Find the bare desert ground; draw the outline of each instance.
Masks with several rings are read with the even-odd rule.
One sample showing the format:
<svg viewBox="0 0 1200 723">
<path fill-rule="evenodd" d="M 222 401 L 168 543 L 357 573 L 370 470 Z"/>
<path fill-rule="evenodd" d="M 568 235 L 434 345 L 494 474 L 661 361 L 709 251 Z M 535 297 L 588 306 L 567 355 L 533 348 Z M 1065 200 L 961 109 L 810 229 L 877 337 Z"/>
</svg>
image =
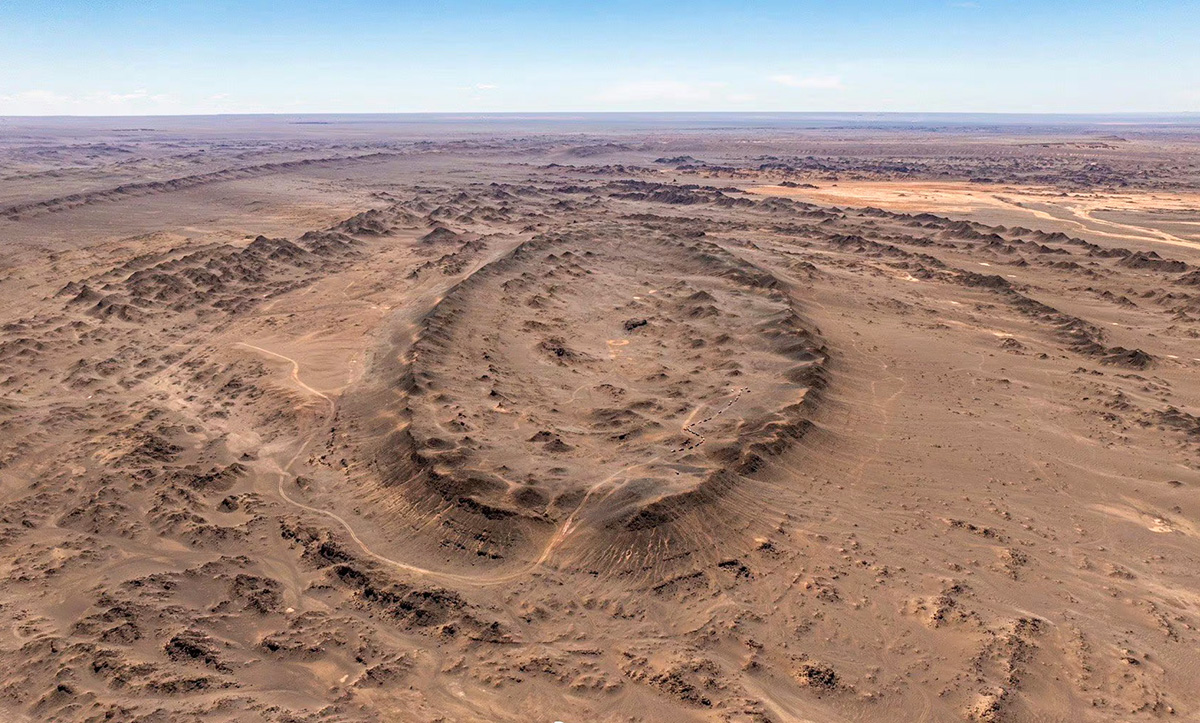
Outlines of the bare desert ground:
<svg viewBox="0 0 1200 723">
<path fill-rule="evenodd" d="M 1188 121 L 802 118 L 265 116 L 217 118 L 0 119 L 0 719 L 19 721 L 1117 721 L 1200 718 L 1200 124 Z"/>
</svg>

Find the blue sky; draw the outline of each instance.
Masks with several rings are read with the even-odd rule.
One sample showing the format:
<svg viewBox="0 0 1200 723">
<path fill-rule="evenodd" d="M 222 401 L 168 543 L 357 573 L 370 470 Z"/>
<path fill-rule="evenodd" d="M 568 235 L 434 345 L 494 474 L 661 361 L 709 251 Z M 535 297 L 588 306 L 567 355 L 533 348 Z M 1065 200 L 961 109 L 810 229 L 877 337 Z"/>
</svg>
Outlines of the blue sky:
<svg viewBox="0 0 1200 723">
<path fill-rule="evenodd" d="M 280 112 L 675 111 L 1151 112 L 1200 111 L 1200 1 L 1077 0 L 810 0 L 542 2 L 435 0 L 417 3 L 364 0 L 337 3 L 240 1 L 0 0 L 0 115 Z"/>
</svg>

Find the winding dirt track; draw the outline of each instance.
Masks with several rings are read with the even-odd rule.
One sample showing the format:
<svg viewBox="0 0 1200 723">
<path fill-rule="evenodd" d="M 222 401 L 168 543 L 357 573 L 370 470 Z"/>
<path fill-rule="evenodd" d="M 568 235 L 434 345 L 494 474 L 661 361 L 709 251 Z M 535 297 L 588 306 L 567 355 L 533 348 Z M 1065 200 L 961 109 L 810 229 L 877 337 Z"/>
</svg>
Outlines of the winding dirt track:
<svg viewBox="0 0 1200 723">
<path fill-rule="evenodd" d="M 288 494 L 285 487 L 286 483 L 296 479 L 290 470 L 308 451 L 322 427 L 328 427 L 335 417 L 337 400 L 303 382 L 300 376 L 301 367 L 299 362 L 291 357 L 244 342 L 237 342 L 237 345 L 249 348 L 282 360 L 292 364 L 291 379 L 304 390 L 327 403 L 327 412 L 320 424 L 314 424 L 315 430 L 303 438 L 296 451 L 281 465 L 276 464 L 278 481 L 276 489 L 280 498 L 292 507 L 332 520 L 337 523 L 363 552 L 373 559 L 406 572 L 444 581 L 482 586 L 499 584 L 516 579 L 534 571 L 543 560 L 539 561 L 525 570 L 485 579 L 423 568 L 390 558 L 375 551 L 359 537 L 354 528 L 347 520 L 333 512 L 302 503 Z M 543 557 L 548 557 L 549 551 Z"/>
<path fill-rule="evenodd" d="M 524 568 L 503 574 L 474 576 L 457 574 L 420 567 L 378 553 L 359 537 L 354 528 L 347 520 L 331 511 L 311 506 L 294 499 L 286 490 L 285 483 L 296 480 L 290 469 L 304 456 L 318 435 L 321 428 L 328 427 L 335 417 L 337 400 L 303 382 L 300 377 L 301 363 L 290 357 L 243 341 L 236 344 L 284 360 L 292 365 L 291 379 L 304 390 L 326 402 L 328 410 L 317 430 L 305 437 L 296 452 L 283 464 L 279 465 L 277 491 L 283 501 L 301 510 L 335 521 L 358 547 L 372 559 L 404 571 L 433 579 L 482 587 L 504 584 L 523 578 L 537 571 L 550 557 L 554 551 L 570 534 L 579 512 L 585 507 L 591 496 L 614 479 L 634 469 L 652 464 L 658 460 L 657 456 L 647 460 L 637 462 L 615 472 L 589 489 L 581 502 L 562 524 L 536 560 Z M 697 406 L 686 419 L 690 421 L 705 404 Z"/>
</svg>

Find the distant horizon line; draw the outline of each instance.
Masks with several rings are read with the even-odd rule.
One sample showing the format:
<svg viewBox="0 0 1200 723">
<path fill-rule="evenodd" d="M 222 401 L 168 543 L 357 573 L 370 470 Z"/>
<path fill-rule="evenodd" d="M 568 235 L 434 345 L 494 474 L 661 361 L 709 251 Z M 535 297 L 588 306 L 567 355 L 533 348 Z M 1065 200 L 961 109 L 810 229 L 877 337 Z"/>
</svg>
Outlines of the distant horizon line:
<svg viewBox="0 0 1200 723">
<path fill-rule="evenodd" d="M 215 112 L 134 114 L 0 114 L 0 119 L 147 118 L 273 117 L 324 116 L 523 116 L 710 116 L 807 116 L 946 117 L 978 116 L 1083 118 L 1088 117 L 1161 117 L 1200 116 L 1200 110 L 1180 111 L 907 111 L 846 111 L 834 110 L 812 111 L 756 110 L 573 110 L 569 111 L 549 110 L 522 110 L 518 111 L 295 111 Z"/>
</svg>

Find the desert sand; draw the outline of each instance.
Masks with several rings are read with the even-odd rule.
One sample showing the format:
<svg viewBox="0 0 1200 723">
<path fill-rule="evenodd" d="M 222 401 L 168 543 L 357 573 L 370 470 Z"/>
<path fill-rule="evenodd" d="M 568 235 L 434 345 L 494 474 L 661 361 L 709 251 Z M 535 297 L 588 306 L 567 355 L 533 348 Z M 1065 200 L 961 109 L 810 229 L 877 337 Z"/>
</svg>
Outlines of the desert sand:
<svg viewBox="0 0 1200 723">
<path fill-rule="evenodd" d="M 914 123 L 586 117 L 582 118 L 269 117 L 0 120 L 0 719 L 19 721 L 1115 721 L 1200 718 L 1200 128 L 1181 123 Z"/>
</svg>

